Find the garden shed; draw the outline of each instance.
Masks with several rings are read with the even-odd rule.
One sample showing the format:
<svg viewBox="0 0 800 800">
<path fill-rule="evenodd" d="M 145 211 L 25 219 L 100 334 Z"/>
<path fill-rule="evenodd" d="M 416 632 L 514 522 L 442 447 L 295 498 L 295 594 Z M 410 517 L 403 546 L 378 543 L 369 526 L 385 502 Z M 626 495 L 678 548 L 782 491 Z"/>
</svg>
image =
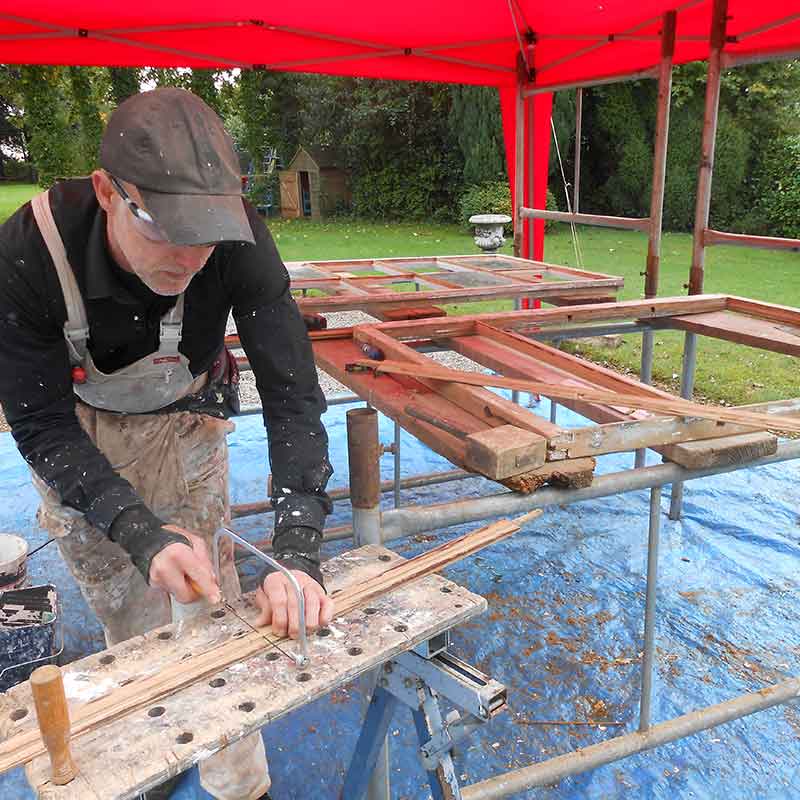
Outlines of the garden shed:
<svg viewBox="0 0 800 800">
<path fill-rule="evenodd" d="M 317 219 L 350 204 L 350 197 L 347 172 L 337 165 L 335 156 L 332 152 L 300 146 L 286 169 L 279 172 L 280 186 L 281 216 L 285 218 L 295 218 L 308 217 Z"/>
</svg>

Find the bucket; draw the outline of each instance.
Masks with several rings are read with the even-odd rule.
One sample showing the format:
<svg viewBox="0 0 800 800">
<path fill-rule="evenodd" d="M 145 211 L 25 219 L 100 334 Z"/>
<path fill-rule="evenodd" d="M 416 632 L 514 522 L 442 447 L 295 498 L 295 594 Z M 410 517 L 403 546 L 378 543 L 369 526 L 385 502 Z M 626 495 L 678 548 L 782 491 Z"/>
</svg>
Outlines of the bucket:
<svg viewBox="0 0 800 800">
<path fill-rule="evenodd" d="M 59 613 L 56 589 L 51 583 L 45 585 L 0 592 L 0 692 L 4 692 L 17 683 L 28 679 L 37 666 L 53 662 L 63 649 L 63 626 L 61 632 L 62 643 L 57 643 L 56 629 Z"/>
<path fill-rule="evenodd" d="M 27 565 L 28 543 L 22 538 L 12 534 L 0 533 L 0 592 L 24 587 L 28 584 Z"/>
</svg>

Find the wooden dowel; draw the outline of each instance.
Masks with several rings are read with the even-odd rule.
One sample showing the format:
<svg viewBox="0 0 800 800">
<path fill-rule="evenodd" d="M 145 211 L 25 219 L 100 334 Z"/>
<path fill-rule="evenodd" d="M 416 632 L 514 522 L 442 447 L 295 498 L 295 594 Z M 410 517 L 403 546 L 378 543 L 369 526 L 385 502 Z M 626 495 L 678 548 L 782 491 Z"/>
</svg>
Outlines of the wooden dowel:
<svg viewBox="0 0 800 800">
<path fill-rule="evenodd" d="M 30 677 L 30 684 L 36 710 L 38 725 L 42 740 L 50 758 L 52 769 L 52 782 L 57 785 L 67 784 L 77 776 L 77 770 L 70 752 L 70 724 L 69 713 L 60 669 L 54 665 L 47 665 L 36 669 Z"/>
</svg>

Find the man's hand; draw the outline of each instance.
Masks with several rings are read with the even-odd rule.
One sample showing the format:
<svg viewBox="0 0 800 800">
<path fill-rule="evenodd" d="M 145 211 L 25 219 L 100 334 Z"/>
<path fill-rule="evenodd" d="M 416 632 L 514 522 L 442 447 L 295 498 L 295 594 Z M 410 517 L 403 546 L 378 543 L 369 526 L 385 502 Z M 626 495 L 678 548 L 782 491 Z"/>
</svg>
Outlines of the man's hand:
<svg viewBox="0 0 800 800">
<path fill-rule="evenodd" d="M 186 537 L 190 541 L 191 547 L 181 543 L 173 543 L 166 546 L 153 557 L 150 564 L 149 585 L 164 589 L 182 603 L 190 603 L 205 597 L 210 603 L 215 604 L 221 601 L 221 592 L 214 575 L 213 569 L 206 545 L 202 538 L 183 529 L 172 526 L 163 526 L 167 529 Z"/>
<path fill-rule="evenodd" d="M 299 634 L 299 618 L 297 597 L 293 587 L 285 576 L 279 572 L 274 572 L 267 575 L 261 587 L 256 591 L 255 598 L 261 612 L 255 623 L 257 627 L 271 624 L 273 633 L 279 636 L 284 636 L 288 633 L 291 638 L 297 638 Z M 298 570 L 291 570 L 292 574 L 297 580 L 304 594 L 306 628 L 309 633 L 329 624 L 333 617 L 335 603 L 326 594 L 322 586 L 310 576 Z"/>
</svg>

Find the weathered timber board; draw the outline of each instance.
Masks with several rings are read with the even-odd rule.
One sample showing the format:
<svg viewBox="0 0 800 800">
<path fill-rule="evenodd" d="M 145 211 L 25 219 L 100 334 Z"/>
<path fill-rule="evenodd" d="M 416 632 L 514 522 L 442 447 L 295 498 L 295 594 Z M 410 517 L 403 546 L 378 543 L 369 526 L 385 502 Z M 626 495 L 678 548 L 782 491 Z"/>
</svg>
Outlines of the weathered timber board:
<svg viewBox="0 0 800 800">
<path fill-rule="evenodd" d="M 727 310 L 713 312 L 672 317 L 669 321 L 669 327 L 699 334 L 757 348 L 794 356 L 800 355 L 800 328 L 793 324 L 760 318 L 752 315 Z"/>
<path fill-rule="evenodd" d="M 683 443 L 660 448 L 659 452 L 667 459 L 675 462 L 687 469 L 699 469 L 732 464 L 742 464 L 774 454 L 777 450 L 778 440 L 776 436 L 767 432 L 751 432 L 731 436 Z"/>
<path fill-rule="evenodd" d="M 381 317 L 383 311 L 440 302 L 468 302 L 496 298 L 536 297 L 544 300 L 569 304 L 573 295 L 584 297 L 612 297 L 623 284 L 623 279 L 616 276 L 577 270 L 504 256 L 490 257 L 476 256 L 465 260 L 461 258 L 435 257 L 317 262 L 291 262 L 287 264 L 293 290 L 317 289 L 322 295 L 297 297 L 301 310 L 307 313 L 331 311 L 363 310 Z M 395 292 L 391 285 L 401 281 L 417 283 L 417 292 Z"/>
<path fill-rule="evenodd" d="M 50 800 L 109 800 L 132 797 L 174 775 L 230 743 L 346 683 L 359 674 L 485 610 L 486 600 L 434 574 L 370 602 L 370 613 L 360 610 L 335 618 L 327 636 L 314 636 L 310 644 L 310 665 L 301 669 L 276 649 L 223 669 L 210 680 L 194 685 L 141 710 L 72 740 L 72 752 L 81 774 L 73 783 L 58 788 L 49 782 L 49 763 L 46 757 L 36 758 L 29 766 L 29 776 L 40 797 Z M 248 629 L 229 613 L 220 618 L 205 617 L 187 624 L 167 626 L 65 667 L 65 684 L 69 703 L 90 702 L 122 684 L 177 663 L 187 653 L 198 652 Z M 404 559 L 378 546 L 370 545 L 343 555 L 323 565 L 330 592 L 378 575 Z M 4 737 L 35 725 L 28 685 L 24 683 L 0 698 L 0 717 Z M 245 618 L 253 618 L 256 610 L 243 601 L 234 605 Z M 24 719 L 14 723 L 10 714 L 20 709 L 32 709 Z"/>
</svg>

